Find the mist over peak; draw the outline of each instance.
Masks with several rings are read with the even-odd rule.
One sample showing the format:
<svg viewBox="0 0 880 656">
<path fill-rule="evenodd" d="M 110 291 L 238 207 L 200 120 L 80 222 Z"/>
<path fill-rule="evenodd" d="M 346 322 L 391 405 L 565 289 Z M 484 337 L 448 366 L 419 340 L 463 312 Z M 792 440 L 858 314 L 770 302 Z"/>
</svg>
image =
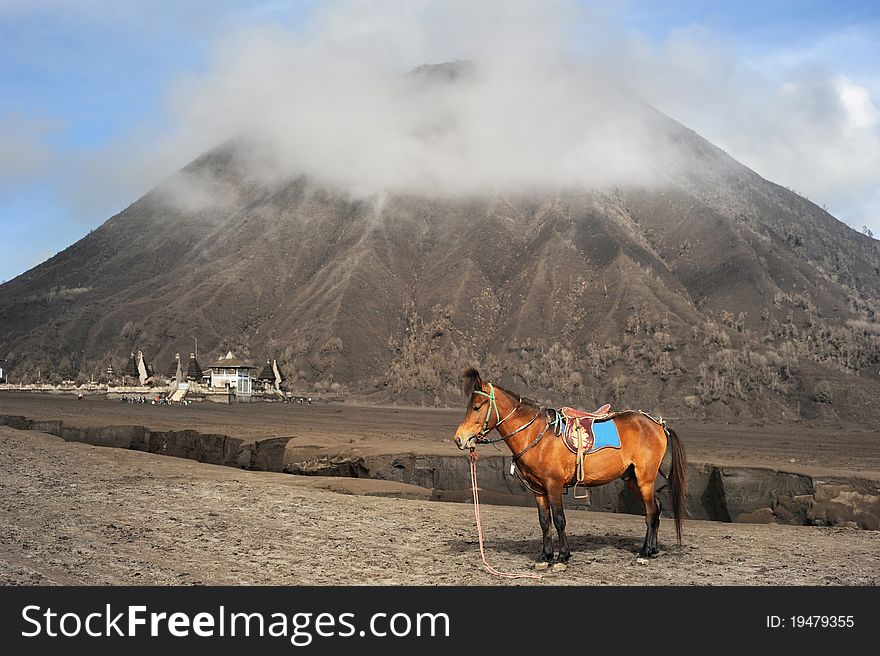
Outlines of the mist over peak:
<svg viewBox="0 0 880 656">
<path fill-rule="evenodd" d="M 333 72 L 298 67 L 297 85 L 284 89 L 252 79 L 242 81 L 247 89 L 211 102 L 227 108 L 226 115 L 240 118 L 225 129 L 247 143 L 252 175 L 267 182 L 304 176 L 359 197 L 396 193 L 448 196 L 517 191 L 575 188 L 600 188 L 617 185 L 652 185 L 667 178 L 672 157 L 663 155 L 672 124 L 598 76 L 576 66 L 547 68 L 540 62 L 459 62 L 419 65 L 408 75 L 360 66 L 355 70 L 331 67 Z M 209 89 L 199 95 L 201 103 L 218 90 Z"/>
<path fill-rule="evenodd" d="M 421 64 L 409 72 L 408 74 L 433 81 L 454 81 L 460 77 L 470 75 L 473 73 L 474 66 L 473 62 L 465 60 L 461 61 L 458 60 L 450 62 L 443 62 L 431 64 Z"/>
<path fill-rule="evenodd" d="M 619 85 L 620 77 L 574 50 L 568 34 L 575 6 L 567 2 L 553 3 L 553 13 L 539 3 L 517 2 L 501 15 L 490 2 L 446 4 L 439 21 L 433 3 L 412 3 L 404 13 L 390 11 L 388 3 L 372 3 L 372 13 L 357 3 L 339 2 L 317 13 L 310 30 L 294 35 L 283 30 L 255 28 L 237 33 L 217 48 L 202 74 L 180 81 L 169 97 L 180 140 L 202 152 L 234 136 L 250 145 L 254 177 L 269 182 L 305 176 L 360 198 L 395 193 L 449 196 L 569 188 L 591 189 L 622 185 L 654 185 L 667 179 L 672 158 L 664 155 L 670 125 Z"/>
</svg>

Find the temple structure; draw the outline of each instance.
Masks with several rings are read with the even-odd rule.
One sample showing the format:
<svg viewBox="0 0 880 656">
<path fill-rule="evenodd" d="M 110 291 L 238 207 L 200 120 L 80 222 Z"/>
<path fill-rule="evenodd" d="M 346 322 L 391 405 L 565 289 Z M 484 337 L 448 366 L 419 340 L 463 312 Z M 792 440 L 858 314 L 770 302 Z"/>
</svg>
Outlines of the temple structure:
<svg viewBox="0 0 880 656">
<path fill-rule="evenodd" d="M 186 376 L 187 380 L 194 381 L 199 383 L 203 382 L 204 374 L 202 369 L 198 362 L 194 353 L 190 353 L 189 363 L 187 367 Z"/>
<path fill-rule="evenodd" d="M 208 365 L 210 380 L 208 387 L 214 391 L 226 389 L 229 393 L 230 400 L 249 402 L 253 393 L 253 379 L 250 372 L 257 367 L 250 362 L 236 358 L 230 350 L 226 355 Z"/>
</svg>

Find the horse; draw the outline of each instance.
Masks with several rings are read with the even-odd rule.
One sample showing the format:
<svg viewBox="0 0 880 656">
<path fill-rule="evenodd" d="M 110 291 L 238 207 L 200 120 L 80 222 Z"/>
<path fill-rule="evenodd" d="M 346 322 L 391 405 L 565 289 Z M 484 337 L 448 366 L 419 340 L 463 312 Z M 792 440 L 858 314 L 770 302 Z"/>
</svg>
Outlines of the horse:
<svg viewBox="0 0 880 656">
<path fill-rule="evenodd" d="M 680 439 L 664 422 L 639 411 L 628 411 L 611 414 L 620 438 L 620 448 L 604 448 L 584 456 L 582 481 L 577 481 L 577 457 L 551 429 L 558 411 L 544 407 L 500 386 L 484 382 L 476 369 L 471 368 L 464 373 L 464 393 L 469 400 L 464 418 L 456 429 L 454 440 L 459 449 L 473 451 L 477 444 L 504 441 L 511 450 L 518 475 L 534 494 L 543 536 L 543 548 L 534 568 L 541 570 L 553 566 L 554 571 L 564 570 L 571 554 L 565 531 L 566 521 L 563 506 L 563 488 L 576 483 L 592 488 L 624 477 L 631 492 L 644 503 L 645 510 L 646 536 L 637 557 L 650 558 L 657 554 L 661 504 L 655 493 L 655 481 L 659 471 L 668 479 L 677 540 L 681 545 L 681 530 L 685 504 L 687 460 Z M 557 532 L 559 551 L 555 559 L 551 536 L 551 518 Z M 492 430 L 497 430 L 500 437 L 486 438 Z"/>
</svg>

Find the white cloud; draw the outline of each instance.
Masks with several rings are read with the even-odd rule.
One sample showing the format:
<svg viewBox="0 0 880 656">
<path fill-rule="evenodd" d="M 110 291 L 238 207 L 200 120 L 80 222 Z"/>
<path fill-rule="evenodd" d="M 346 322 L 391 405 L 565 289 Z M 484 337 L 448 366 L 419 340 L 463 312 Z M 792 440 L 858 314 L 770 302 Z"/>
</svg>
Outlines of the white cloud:
<svg viewBox="0 0 880 656">
<path fill-rule="evenodd" d="M 764 177 L 799 191 L 857 229 L 866 224 L 880 235 L 880 217 L 876 201 L 880 188 L 880 111 L 877 100 L 878 89 L 870 87 L 870 78 L 861 67 L 858 80 L 840 71 L 828 68 L 823 61 L 843 64 L 842 56 L 832 57 L 834 43 L 841 46 L 845 41 L 829 36 L 820 47 L 745 57 L 723 36 L 701 30 L 679 31 L 657 49 L 636 38 L 626 54 L 606 53 L 610 66 L 619 61 L 621 76 L 633 90 L 654 105 L 719 146 Z"/>
<path fill-rule="evenodd" d="M 573 0 L 545 2 L 339 0 L 317 4 L 310 23 L 290 29 L 273 23 L 215 34 L 215 45 L 203 71 L 181 75 L 167 90 L 168 114 L 156 129 L 144 126 L 98 152 L 80 153 L 70 168 L 76 202 L 97 212 L 108 196 L 133 200 L 200 153 L 235 136 L 246 135 L 265 147 L 255 170 L 276 177 L 305 173 L 360 194 L 412 189 L 454 193 L 538 185 L 598 185 L 637 180 L 650 183 L 656 176 L 656 141 L 649 120 L 614 87 L 619 84 L 709 139 L 767 178 L 798 190 L 859 229 L 865 223 L 880 235 L 878 175 L 880 168 L 880 126 L 876 66 L 863 63 L 850 75 L 840 51 L 855 38 L 865 52 L 876 46 L 863 33 L 834 34 L 809 47 L 769 53 L 740 52 L 734 38 L 696 27 L 679 30 L 659 47 L 635 33 L 625 33 Z M 472 78 L 426 87 L 405 73 L 420 64 L 465 59 L 476 63 Z M 205 22 L 211 5 L 198 3 L 185 16 L 195 24 Z M 143 3 L 132 3 L 131 13 L 154 19 L 159 15 Z M 91 0 L 86 4 L 97 16 L 106 2 Z M 265 4 L 270 17 L 278 14 L 272 3 Z M 185 197 L 201 204 L 205 194 Z M 102 185 L 81 184 L 84 176 Z"/>
<path fill-rule="evenodd" d="M 856 136 L 865 131 L 870 133 L 876 130 L 880 121 L 880 111 L 873 101 L 871 95 L 871 91 L 866 87 L 855 83 L 843 75 L 837 75 L 832 81 L 845 112 L 846 122 L 845 129 L 847 136 Z"/>
<path fill-rule="evenodd" d="M 305 37 L 277 29 L 251 29 L 224 40 L 214 55 L 207 74 L 181 81 L 172 92 L 171 106 L 182 136 L 203 148 L 242 135 L 262 144 L 266 169 L 281 177 L 305 174 L 362 195 L 396 190 L 452 193 L 533 186 L 599 185 L 637 180 L 648 183 L 655 173 L 651 153 L 655 138 L 638 103 L 633 103 L 570 51 L 566 19 L 577 13 L 575 4 L 560 1 L 549 5 L 530 2 L 508 3 L 502 15 L 496 3 L 481 2 L 368 2 L 339 2 L 324 8 Z M 459 58 L 474 61 L 472 72 L 446 85 L 406 74 L 419 64 Z"/>
</svg>

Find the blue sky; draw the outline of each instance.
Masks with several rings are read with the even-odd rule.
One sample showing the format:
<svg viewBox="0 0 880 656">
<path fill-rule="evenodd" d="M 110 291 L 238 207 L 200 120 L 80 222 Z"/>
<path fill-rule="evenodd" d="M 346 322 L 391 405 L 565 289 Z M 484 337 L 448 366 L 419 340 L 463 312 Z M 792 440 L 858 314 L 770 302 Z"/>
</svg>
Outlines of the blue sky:
<svg viewBox="0 0 880 656">
<path fill-rule="evenodd" d="M 171 146 L 182 126 L 173 103 L 178 89 L 209 74 L 229 35 L 251 26 L 280 30 L 291 38 L 308 28 L 317 2 L 152 1 L 68 0 L 0 0 L 0 281 L 9 280 L 73 243 L 138 197 L 194 154 Z M 665 73 L 644 84 L 648 100 L 719 145 L 764 176 L 800 191 L 858 229 L 865 224 L 880 236 L 880 172 L 868 170 L 880 157 L 880 2 L 773 1 L 715 2 L 634 0 L 629 2 L 582 4 L 613 38 L 633 45 L 649 61 L 662 61 Z M 822 108 L 801 113 L 803 105 L 824 93 L 844 110 L 841 132 L 824 134 Z M 791 133 L 800 150 L 767 147 L 767 134 L 790 128 L 792 107 L 798 114 L 799 133 Z M 822 142 L 810 143 L 810 135 L 823 133 Z M 625 60 L 630 53 L 617 51 L 615 55 Z"/>
</svg>

